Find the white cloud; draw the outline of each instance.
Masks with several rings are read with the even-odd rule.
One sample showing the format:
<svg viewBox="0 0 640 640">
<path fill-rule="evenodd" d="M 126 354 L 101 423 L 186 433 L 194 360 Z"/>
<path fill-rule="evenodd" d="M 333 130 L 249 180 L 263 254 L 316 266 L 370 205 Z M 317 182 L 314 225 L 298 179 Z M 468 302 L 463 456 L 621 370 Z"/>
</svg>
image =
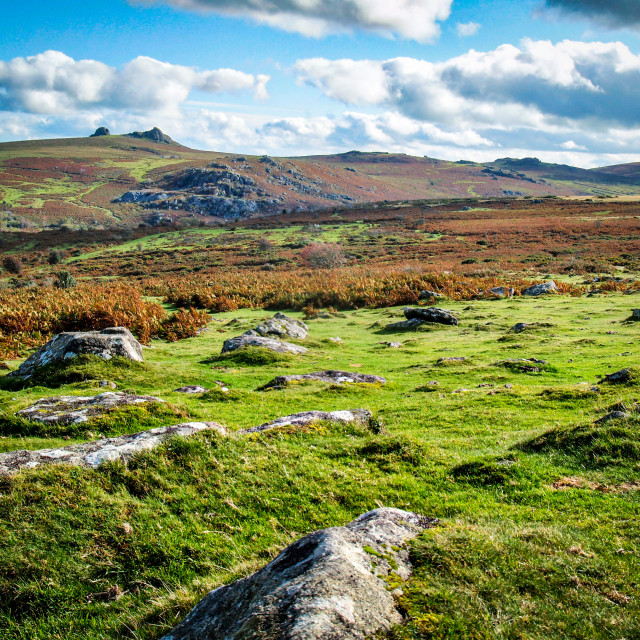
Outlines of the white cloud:
<svg viewBox="0 0 640 640">
<path fill-rule="evenodd" d="M 256 76 L 232 69 L 224 69 L 201 71 L 191 67 L 176 65 L 141 56 L 132 60 L 119 69 L 94 60 L 76 60 L 58 51 L 46 51 L 37 55 L 0 62 L 0 111 L 23 111 L 36 114 L 61 114 L 89 108 L 134 109 L 173 111 L 186 101 L 193 89 L 212 93 L 252 91 L 257 99 L 267 98 L 266 86 L 270 77 L 262 75 Z"/>
<path fill-rule="evenodd" d="M 585 151 L 588 149 L 587 148 L 583 146 L 576 143 L 576 142 L 572 140 L 568 140 L 558 145 L 562 148 L 566 150 L 576 150 Z"/>
<path fill-rule="evenodd" d="M 181 9 L 208 11 L 235 16 L 246 16 L 258 22 L 288 31 L 300 33 L 307 36 L 318 37 L 331 33 L 359 29 L 378 32 L 388 35 L 395 35 L 423 42 L 431 41 L 439 35 L 438 23 L 449 18 L 452 0 L 246 0 L 144 0 L 151 4 L 168 4 Z"/>
<path fill-rule="evenodd" d="M 437 63 L 409 58 L 397 58 L 385 61 L 312 59 L 299 61 L 296 65 L 300 80 L 318 88 L 331 98 L 353 105 L 370 104 L 394 109 L 411 118 L 453 126 L 545 127 L 568 122 L 587 122 L 596 127 L 618 125 L 633 127 L 640 125 L 640 111 L 636 108 L 640 97 L 640 57 L 633 54 L 626 45 L 618 42 L 609 43 L 564 41 L 557 44 L 526 39 L 520 46 L 503 45 L 492 51 L 480 52 L 474 50 L 455 58 Z"/>
<path fill-rule="evenodd" d="M 456 28 L 457 33 L 459 37 L 467 37 L 472 36 L 477 34 L 481 26 L 479 23 L 473 22 L 469 22 L 467 23 L 457 23 Z"/>
</svg>

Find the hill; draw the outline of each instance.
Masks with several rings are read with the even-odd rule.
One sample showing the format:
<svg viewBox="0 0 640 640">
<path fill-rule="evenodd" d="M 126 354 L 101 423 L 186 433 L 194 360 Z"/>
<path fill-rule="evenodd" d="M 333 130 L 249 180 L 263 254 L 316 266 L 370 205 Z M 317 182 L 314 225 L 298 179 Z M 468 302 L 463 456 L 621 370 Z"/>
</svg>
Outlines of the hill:
<svg viewBox="0 0 640 640">
<path fill-rule="evenodd" d="M 207 220 L 234 219 L 292 211 L 315 210 L 369 202 L 455 198 L 485 198 L 595 195 L 606 196 L 640 193 L 640 175 L 628 165 L 592 170 L 543 163 L 533 157 L 520 160 L 505 158 L 491 163 L 453 162 L 401 154 L 350 152 L 333 155 L 289 158 L 275 158 L 193 150 L 177 143 L 159 129 L 122 135 L 111 135 L 103 128 L 87 138 L 0 143 L 0 229 L 57 228 L 63 226 L 79 229 L 133 227 L 142 223 L 155 226 L 174 222 L 186 217 Z"/>
</svg>

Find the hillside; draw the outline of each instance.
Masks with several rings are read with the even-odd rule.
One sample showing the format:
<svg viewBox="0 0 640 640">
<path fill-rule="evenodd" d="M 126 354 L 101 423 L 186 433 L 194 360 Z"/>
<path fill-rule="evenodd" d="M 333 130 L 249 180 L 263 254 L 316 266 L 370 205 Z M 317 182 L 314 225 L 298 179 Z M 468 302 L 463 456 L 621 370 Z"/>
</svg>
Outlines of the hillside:
<svg viewBox="0 0 640 640">
<path fill-rule="evenodd" d="M 234 219 L 293 211 L 325 209 L 370 202 L 456 198 L 485 198 L 593 195 L 604 196 L 640 193 L 640 176 L 627 165 L 590 171 L 564 165 L 550 165 L 534 159 L 515 160 L 507 158 L 491 163 L 452 162 L 399 154 L 350 152 L 336 155 L 289 158 L 275 158 L 200 151 L 184 147 L 156 129 L 124 135 L 95 135 L 85 138 L 0 143 L 0 229 L 38 229 L 64 226 L 77 229 L 131 227 L 144 223 L 155 226 L 174 222 L 184 217 L 207 220 Z"/>
</svg>

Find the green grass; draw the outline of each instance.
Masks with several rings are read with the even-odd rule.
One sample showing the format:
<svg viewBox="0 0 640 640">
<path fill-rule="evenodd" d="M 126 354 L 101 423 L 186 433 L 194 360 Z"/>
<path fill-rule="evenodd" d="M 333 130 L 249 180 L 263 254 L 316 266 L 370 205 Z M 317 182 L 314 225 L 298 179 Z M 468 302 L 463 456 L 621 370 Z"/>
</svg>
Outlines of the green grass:
<svg viewBox="0 0 640 640">
<path fill-rule="evenodd" d="M 166 399 L 171 413 L 115 413 L 92 432 L 121 433 L 192 419 L 219 421 L 233 432 L 297 411 L 369 408 L 376 416 L 371 425 L 359 427 L 321 424 L 304 430 L 287 429 L 247 437 L 206 434 L 172 441 L 157 451 L 138 456 L 128 467 L 112 463 L 94 471 L 60 467 L 26 471 L 0 485 L 0 639 L 158 638 L 210 589 L 257 570 L 295 539 L 313 530 L 342 524 L 379 505 L 414 510 L 442 521 L 413 544 L 415 571 L 400 602 L 411 618 L 392 634 L 397 639 L 633 638 L 640 636 L 638 518 L 640 475 L 636 419 L 592 425 L 619 401 L 629 405 L 640 396 L 638 385 L 595 385 L 599 376 L 638 364 L 637 325 L 622 323 L 636 304 L 629 296 L 615 295 L 590 298 L 555 297 L 440 304 L 459 313 L 460 327 L 433 327 L 427 332 L 389 334 L 374 328 L 402 319 L 402 309 L 361 310 L 310 321 L 309 352 L 303 356 L 267 357 L 260 349 L 219 358 L 222 342 L 271 314 L 256 309 L 215 315 L 208 332 L 176 343 L 153 342 L 142 366 L 81 360 L 24 385 L 0 388 L 0 408 L 5 414 L 0 450 L 54 446 L 83 439 L 83 433 L 31 432 L 11 415 L 36 399 L 50 395 L 100 393 L 99 379 L 113 380 L 121 388 Z M 256 391 L 275 376 L 323 369 L 343 369 L 386 376 L 387 385 L 296 384 L 280 390 Z M 535 373 L 500 364 L 507 360 L 537 358 L 548 362 Z M 515 322 L 539 322 L 536 330 L 501 341 Z M 189 383 L 213 389 L 202 396 L 184 396 L 173 390 Z M 439 357 L 463 357 L 468 361 L 435 365 Z M 387 349 L 382 340 L 403 341 L 401 349 Z M 230 393 L 218 391 L 216 380 L 228 385 Z M 343 343 L 327 342 L 338 335 Z"/>
</svg>

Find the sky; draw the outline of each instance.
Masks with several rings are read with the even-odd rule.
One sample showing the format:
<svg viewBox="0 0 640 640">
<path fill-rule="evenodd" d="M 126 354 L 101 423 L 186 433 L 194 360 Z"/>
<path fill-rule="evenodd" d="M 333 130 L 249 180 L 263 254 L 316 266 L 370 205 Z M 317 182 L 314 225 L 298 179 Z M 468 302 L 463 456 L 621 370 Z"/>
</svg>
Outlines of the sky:
<svg viewBox="0 0 640 640">
<path fill-rule="evenodd" d="M 533 157 L 587 168 L 640 160 L 640 0 L 255 0 L 0 0 L 3 22 L 0 43 L 0 141 L 85 136 L 104 125 L 114 134 L 159 127 L 177 141 L 194 148 L 237 153 L 289 156 L 343 152 L 350 150 L 399 152 L 452 160 L 490 161 L 502 157 Z"/>
</svg>

